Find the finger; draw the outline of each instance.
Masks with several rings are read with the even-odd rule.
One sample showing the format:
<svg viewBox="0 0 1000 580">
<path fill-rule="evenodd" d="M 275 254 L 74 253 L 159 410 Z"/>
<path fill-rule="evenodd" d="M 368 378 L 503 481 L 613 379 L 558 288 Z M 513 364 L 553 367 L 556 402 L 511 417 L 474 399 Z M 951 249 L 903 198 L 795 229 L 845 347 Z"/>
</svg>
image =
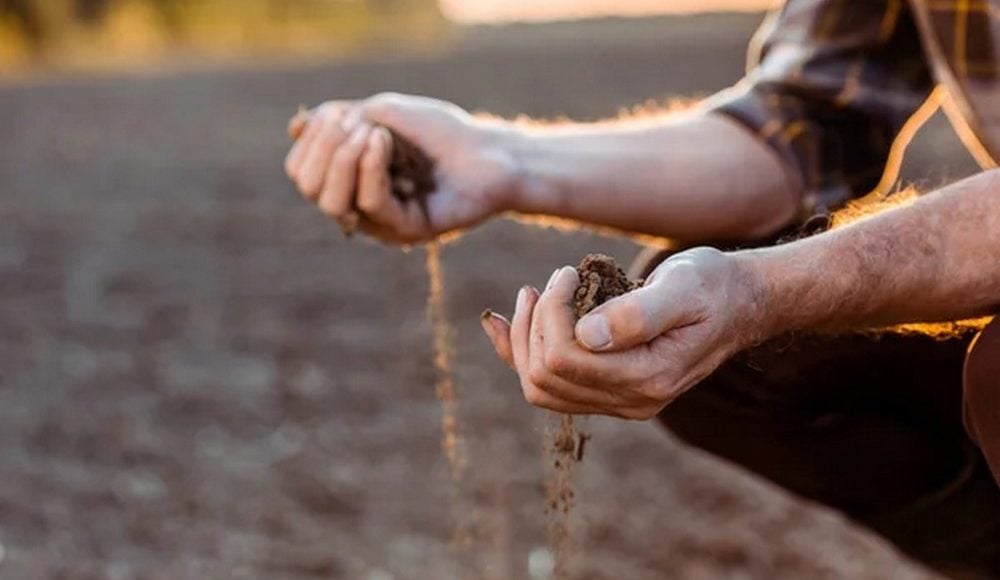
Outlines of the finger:
<svg viewBox="0 0 1000 580">
<path fill-rule="evenodd" d="M 552 396 L 564 401 L 586 406 L 600 410 L 606 414 L 623 416 L 630 410 L 647 406 L 656 402 L 636 385 L 608 388 L 601 386 L 595 386 L 589 382 L 572 382 L 553 373 L 540 362 L 533 361 L 528 373 L 528 383 Z"/>
<path fill-rule="evenodd" d="M 537 407 L 556 412 L 579 415 L 600 415 L 621 416 L 616 412 L 602 409 L 561 399 L 537 388 L 529 382 L 522 380 L 522 390 L 526 401 L 532 405 Z"/>
<path fill-rule="evenodd" d="M 558 270 L 552 275 L 545 291 L 540 298 L 540 305 L 544 303 L 545 325 L 545 342 L 575 342 L 574 327 L 576 320 L 574 309 L 574 301 L 576 289 L 579 285 L 579 275 L 573 267 L 566 266 Z M 543 311 L 539 309 L 539 316 Z"/>
<path fill-rule="evenodd" d="M 299 173 L 298 184 L 304 196 L 311 200 L 315 199 L 319 195 L 328 168 L 335 151 L 347 137 L 340 125 L 341 114 L 335 111 L 325 116 L 321 121 L 321 127 L 314 141 L 309 150 L 305 155 Z"/>
<path fill-rule="evenodd" d="M 526 286 L 519 291 L 514 314 L 511 321 L 511 330 L 510 334 L 512 351 L 515 368 L 523 381 L 527 376 L 528 371 L 529 353 L 530 322 L 533 314 L 533 310 L 538 299 L 538 292 L 533 288 Z"/>
<path fill-rule="evenodd" d="M 300 170 L 305 157 L 312 145 L 322 124 L 317 122 L 317 118 L 314 114 L 307 123 L 300 137 L 293 146 L 291 150 L 286 158 L 285 165 L 286 172 L 291 179 L 297 183 Z"/>
<path fill-rule="evenodd" d="M 289 138 L 293 141 L 297 141 L 304 130 L 310 117 L 310 111 L 302 105 L 297 112 L 289 121 L 287 127 L 287 131 Z"/>
<path fill-rule="evenodd" d="M 413 221 L 415 216 L 407 212 L 404 205 L 392 195 L 391 177 L 388 171 L 391 156 L 392 138 L 387 128 L 377 127 L 370 135 L 367 146 L 361 160 L 358 181 L 357 205 L 367 218 L 378 224 L 397 230 L 402 234 L 411 236 L 420 229 L 421 223 Z"/>
<path fill-rule="evenodd" d="M 485 332 L 489 338 L 498 356 L 511 367 L 514 368 L 513 354 L 511 346 L 510 331 L 510 323 L 503 317 L 487 309 L 481 314 L 481 323 Z"/>
<path fill-rule="evenodd" d="M 545 362 L 546 341 L 551 339 L 554 345 L 560 341 L 559 329 L 546 327 L 542 320 L 543 312 L 552 311 L 559 311 L 567 306 L 567 293 L 572 293 L 579 282 L 578 275 L 572 267 L 559 268 L 551 275 L 534 311 L 530 327 L 529 346 L 529 371 L 535 375 L 532 381 L 540 387 L 547 377 L 547 366 Z M 572 321 L 569 321 L 569 333 L 572 333 Z M 546 319 L 554 320 L 550 313 Z M 552 336 L 546 335 L 549 331 L 554 332 Z M 566 340 L 564 331 L 562 340 Z"/>
<path fill-rule="evenodd" d="M 661 282 L 656 282 L 611 300 L 580 319 L 575 328 L 576 337 L 583 346 L 592 351 L 622 351 L 651 341 L 665 332 L 697 321 L 698 312 L 695 306 L 699 297 L 685 288 Z"/>
<path fill-rule="evenodd" d="M 372 129 L 371 125 L 361 123 L 336 151 L 331 158 L 322 190 L 319 200 L 319 207 L 327 215 L 337 218 L 342 217 L 354 208 L 354 195 L 358 172 L 358 164 L 361 156 L 366 146 Z"/>
</svg>

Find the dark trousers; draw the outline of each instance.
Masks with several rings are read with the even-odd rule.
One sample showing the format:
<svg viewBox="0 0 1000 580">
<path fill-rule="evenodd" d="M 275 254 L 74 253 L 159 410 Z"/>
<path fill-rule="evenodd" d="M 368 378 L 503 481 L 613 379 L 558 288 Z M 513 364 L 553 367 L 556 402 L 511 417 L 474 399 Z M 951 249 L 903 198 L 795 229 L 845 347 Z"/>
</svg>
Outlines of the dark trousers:
<svg viewBox="0 0 1000 580">
<path fill-rule="evenodd" d="M 930 565 L 966 578 L 1000 578 L 1000 487 L 986 458 L 990 457 L 995 471 L 1000 476 L 1000 324 L 997 320 L 978 341 L 966 373 L 970 379 L 963 387 L 963 372 L 973 335 L 938 339 L 922 335 L 852 334 L 837 336 L 799 336 L 777 340 L 737 356 L 662 412 L 658 420 L 683 441 L 740 465 L 797 494 L 832 507 L 887 537 L 904 551 Z M 634 269 L 638 275 L 649 271 L 667 255 L 642 257 Z"/>
</svg>

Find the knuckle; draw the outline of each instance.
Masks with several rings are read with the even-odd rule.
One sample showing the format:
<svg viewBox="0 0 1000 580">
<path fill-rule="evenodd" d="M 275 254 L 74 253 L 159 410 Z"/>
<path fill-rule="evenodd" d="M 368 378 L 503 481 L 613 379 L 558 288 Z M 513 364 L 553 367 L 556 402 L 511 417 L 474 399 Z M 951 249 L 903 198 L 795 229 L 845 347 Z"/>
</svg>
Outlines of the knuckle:
<svg viewBox="0 0 1000 580">
<path fill-rule="evenodd" d="M 558 375 L 563 374 L 571 370 L 572 363 L 570 358 L 564 350 L 560 348 L 553 348 L 546 351 L 544 355 L 544 365 L 548 372 Z"/>
<path fill-rule="evenodd" d="M 378 212 L 378 210 L 382 209 L 382 204 L 380 200 L 370 195 L 358 195 L 356 202 L 359 209 L 366 213 L 373 214 Z"/>
<path fill-rule="evenodd" d="M 549 372 L 544 368 L 540 366 L 534 366 L 529 369 L 527 378 L 530 383 L 540 389 L 544 388 L 549 384 L 550 378 Z"/>
<path fill-rule="evenodd" d="M 541 406 L 545 400 L 544 393 L 539 389 L 530 383 L 525 383 L 522 387 L 523 396 L 528 403 L 534 406 Z"/>
<path fill-rule="evenodd" d="M 319 201 L 318 206 L 321 211 L 326 215 L 333 218 L 341 217 L 344 211 L 341 205 L 337 201 L 334 196 L 324 195 Z"/>
<path fill-rule="evenodd" d="M 700 281 L 701 275 L 700 271 L 696 264 L 691 259 L 685 259 L 681 260 L 677 260 L 672 266 L 670 270 L 670 275 L 673 283 L 688 284 L 696 285 Z"/>
<path fill-rule="evenodd" d="M 332 158 L 331 163 L 342 170 L 353 169 L 359 165 L 359 158 L 364 150 L 366 142 L 348 141 L 337 148 Z"/>
</svg>

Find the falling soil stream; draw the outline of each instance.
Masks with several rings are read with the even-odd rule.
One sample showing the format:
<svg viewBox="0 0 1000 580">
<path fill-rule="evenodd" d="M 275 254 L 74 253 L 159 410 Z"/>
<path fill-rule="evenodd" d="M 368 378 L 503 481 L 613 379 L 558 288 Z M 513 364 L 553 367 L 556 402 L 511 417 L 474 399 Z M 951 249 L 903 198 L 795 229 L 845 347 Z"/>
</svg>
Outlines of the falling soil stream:
<svg viewBox="0 0 1000 580">
<path fill-rule="evenodd" d="M 441 406 L 441 446 L 449 465 L 452 489 L 453 546 L 460 551 L 469 541 L 469 532 L 460 505 L 462 486 L 467 465 L 458 417 L 458 393 L 452 372 L 452 347 L 453 329 L 448 320 L 445 305 L 444 285 L 439 243 L 433 242 L 427 246 L 426 267 L 429 280 L 429 289 L 426 312 L 433 334 L 433 358 L 437 376 L 435 392 Z"/>
</svg>

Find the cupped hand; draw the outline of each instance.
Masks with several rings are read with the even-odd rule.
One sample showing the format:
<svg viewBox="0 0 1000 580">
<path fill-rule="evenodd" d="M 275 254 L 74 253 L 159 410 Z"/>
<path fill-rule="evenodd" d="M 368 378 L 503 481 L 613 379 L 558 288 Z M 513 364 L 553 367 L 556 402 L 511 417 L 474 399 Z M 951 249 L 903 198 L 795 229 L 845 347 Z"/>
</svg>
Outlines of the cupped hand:
<svg viewBox="0 0 1000 580">
<path fill-rule="evenodd" d="M 358 101 L 330 101 L 294 117 L 289 124 L 289 133 L 295 142 L 285 161 L 286 172 L 305 198 L 316 203 L 325 214 L 338 221 L 359 213 L 362 230 L 386 242 L 404 244 L 426 241 L 445 233 L 471 226 L 508 209 L 513 192 L 513 157 L 504 145 L 507 129 L 502 123 L 475 118 L 454 104 L 429 98 L 385 93 Z M 390 129 L 415 144 L 434 162 L 437 189 L 424 200 L 402 201 L 392 195 L 388 170 L 393 144 Z"/>
<path fill-rule="evenodd" d="M 641 288 L 610 301 L 576 321 L 572 300 L 580 279 L 571 266 L 556 270 L 543 293 L 526 286 L 519 293 L 512 321 L 490 312 L 483 315 L 483 326 L 499 357 L 517 371 L 525 399 L 531 404 L 554 411 L 575 414 L 598 414 L 636 420 L 652 418 L 672 401 L 701 381 L 731 356 L 766 338 L 766 314 L 757 277 L 744 261 L 710 248 L 698 248 L 675 255 L 659 266 Z"/>
</svg>

